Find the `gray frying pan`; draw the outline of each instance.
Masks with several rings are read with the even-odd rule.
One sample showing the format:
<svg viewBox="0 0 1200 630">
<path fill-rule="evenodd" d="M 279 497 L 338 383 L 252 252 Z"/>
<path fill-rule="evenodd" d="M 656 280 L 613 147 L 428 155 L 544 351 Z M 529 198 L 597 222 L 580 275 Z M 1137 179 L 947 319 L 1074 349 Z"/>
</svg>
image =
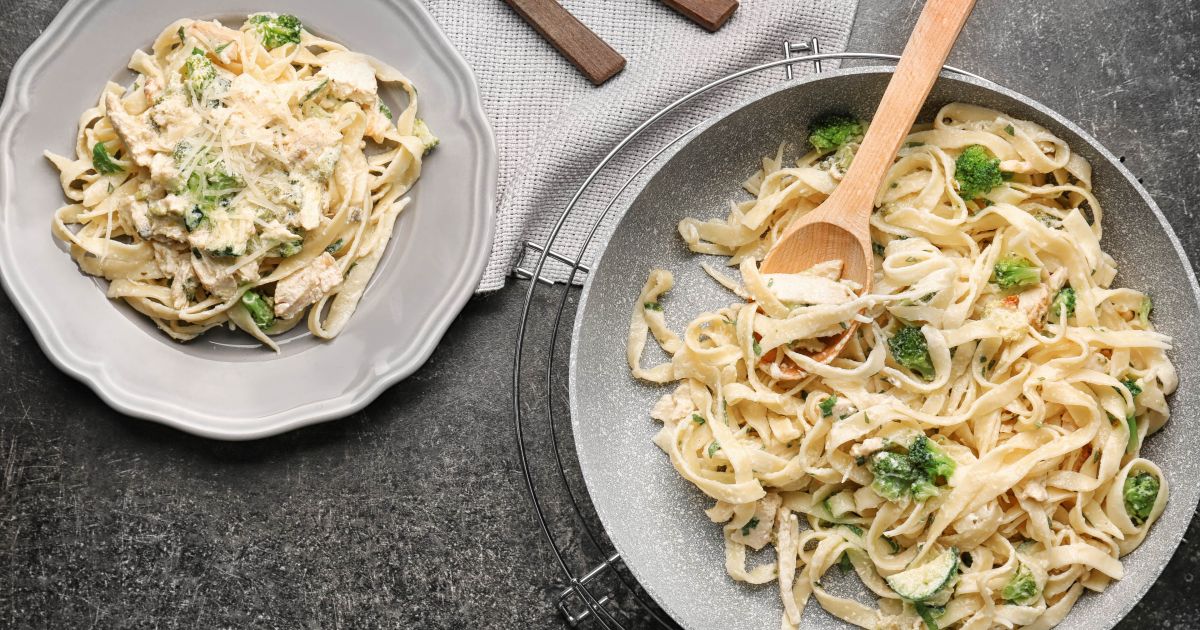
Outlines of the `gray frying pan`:
<svg viewBox="0 0 1200 630">
<path fill-rule="evenodd" d="M 734 582 L 726 576 L 721 532 L 701 511 L 712 503 L 673 471 L 666 455 L 650 442 L 659 425 L 648 417 L 649 408 L 666 389 L 635 382 L 625 364 L 625 343 L 630 311 L 650 268 L 665 267 L 675 273 L 676 287 L 663 301 L 669 324 L 680 331 L 694 314 L 728 304 L 735 299 L 705 275 L 676 232 L 676 223 L 685 216 L 724 216 L 729 199 L 739 197 L 741 182 L 756 170 L 760 157 L 774 154 L 781 141 L 802 142 L 809 119 L 828 110 L 848 110 L 869 119 L 891 75 L 889 68 L 857 68 L 823 73 L 787 86 L 717 117 L 667 158 L 623 215 L 593 269 L 581 297 L 572 342 L 569 385 L 574 440 L 587 488 L 607 533 L 629 569 L 666 612 L 686 628 L 779 628 L 781 609 L 776 583 L 754 587 Z M 1123 559 L 1127 576 L 1100 594 L 1086 593 L 1059 627 L 1069 629 L 1109 628 L 1122 618 L 1150 588 L 1180 542 L 1200 498 L 1200 462 L 1191 451 L 1200 439 L 1200 331 L 1200 290 L 1180 244 L 1156 204 L 1117 159 L 1080 128 L 1034 100 L 985 81 L 945 74 L 933 89 L 919 121 L 928 121 L 939 107 L 954 100 L 986 106 L 1047 127 L 1093 164 L 1095 192 L 1105 211 L 1103 245 L 1120 266 L 1116 284 L 1146 290 L 1153 296 L 1155 327 L 1174 338 L 1174 359 L 1182 379 L 1172 402 L 1174 414 L 1163 430 L 1149 439 L 1142 454 L 1162 466 L 1172 488 L 1168 507 L 1140 548 Z M 806 609 L 803 628 L 841 628 L 847 625 L 828 615 L 813 600 Z M 852 577 L 843 578 L 833 568 L 824 582 L 839 594 L 864 596 Z"/>
</svg>

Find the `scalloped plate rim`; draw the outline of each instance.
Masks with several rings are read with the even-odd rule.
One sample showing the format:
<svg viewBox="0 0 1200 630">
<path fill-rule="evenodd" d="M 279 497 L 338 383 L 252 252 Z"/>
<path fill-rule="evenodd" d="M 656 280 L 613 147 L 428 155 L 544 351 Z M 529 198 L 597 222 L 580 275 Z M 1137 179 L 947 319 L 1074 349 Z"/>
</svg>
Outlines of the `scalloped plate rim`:
<svg viewBox="0 0 1200 630">
<path fill-rule="evenodd" d="M 471 175 L 478 185 L 469 217 L 471 238 L 478 246 L 465 253 L 462 267 L 434 308 L 443 316 L 428 319 L 422 326 L 423 334 L 373 378 L 352 383 L 336 398 L 310 401 L 246 421 L 245 427 L 229 428 L 221 424 L 235 417 L 197 412 L 182 406 L 147 399 L 116 384 L 104 362 L 78 354 L 61 342 L 54 325 L 24 281 L 8 248 L 0 248 L 0 285 L 32 332 L 40 348 L 56 367 L 91 388 L 107 405 L 127 415 L 163 424 L 198 436 L 223 440 L 249 440 L 273 436 L 313 424 L 345 417 L 364 408 L 390 386 L 411 375 L 425 363 L 474 292 L 487 262 L 495 229 L 495 196 L 497 172 L 497 150 L 494 135 L 483 105 L 475 74 L 423 5 L 394 1 L 380 4 L 401 19 L 414 19 L 426 23 L 423 33 L 432 37 L 452 81 L 465 95 L 464 127 L 479 144 L 479 159 Z M 62 46 L 82 20 L 105 0 L 70 0 L 12 66 L 0 115 L 0 154 L 8 156 L 17 124 L 30 109 L 28 88 L 36 78 L 36 68 Z M 13 162 L 6 159 L 0 166 L 0 244 L 10 238 L 3 218 L 12 203 Z M 188 10 L 199 14 L 194 5 Z"/>
</svg>

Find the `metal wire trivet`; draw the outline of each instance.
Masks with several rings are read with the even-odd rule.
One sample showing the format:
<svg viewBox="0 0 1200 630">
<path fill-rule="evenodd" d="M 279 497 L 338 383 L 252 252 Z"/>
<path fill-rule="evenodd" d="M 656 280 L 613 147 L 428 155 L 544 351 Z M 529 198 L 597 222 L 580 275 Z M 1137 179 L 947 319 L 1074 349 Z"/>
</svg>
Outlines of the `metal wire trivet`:
<svg viewBox="0 0 1200 630">
<path fill-rule="evenodd" d="M 817 73 L 825 60 L 865 60 L 895 62 L 899 56 L 870 53 L 820 53 L 820 42 L 815 38 L 801 44 L 783 42 L 783 58 L 735 72 L 690 92 L 654 114 L 622 139 L 595 167 L 572 196 L 544 245 L 527 242 L 514 272 L 520 278 L 538 280 L 529 284 L 517 337 L 514 361 L 514 423 L 520 464 L 538 523 L 565 578 L 565 587 L 558 592 L 555 605 L 572 628 L 584 623 L 607 630 L 652 627 L 673 629 L 680 628 L 653 601 L 624 566 L 600 524 L 584 488 L 571 437 L 567 375 L 571 324 L 579 295 L 572 287 L 590 269 L 581 262 L 601 225 L 621 200 L 636 192 L 639 177 L 677 143 L 693 134 L 704 122 L 697 123 L 668 141 L 628 176 L 603 206 L 604 210 L 589 229 L 586 239 L 573 256 L 556 251 L 559 236 L 572 213 L 603 177 L 621 183 L 621 175 L 613 175 L 612 162 L 643 133 L 697 97 L 743 77 L 783 66 L 785 81 L 793 78 L 792 65 L 811 62 Z M 540 312 L 554 309 L 553 318 L 530 318 L 534 308 Z M 561 265 L 554 277 L 566 282 L 553 283 L 547 265 Z M 946 70 L 977 78 L 974 74 L 947 65 Z"/>
</svg>

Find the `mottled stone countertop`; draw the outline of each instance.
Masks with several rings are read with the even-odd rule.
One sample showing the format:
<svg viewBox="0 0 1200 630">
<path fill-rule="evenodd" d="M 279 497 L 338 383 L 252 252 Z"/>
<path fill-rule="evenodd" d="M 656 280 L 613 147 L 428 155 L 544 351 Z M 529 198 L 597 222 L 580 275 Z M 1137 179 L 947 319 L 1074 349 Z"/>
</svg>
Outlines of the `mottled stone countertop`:
<svg viewBox="0 0 1200 630">
<path fill-rule="evenodd" d="M 0 300 L 0 628 L 225 627 L 302 628 L 565 628 L 551 603 L 562 582 L 540 532 L 535 528 L 514 450 L 511 425 L 511 358 L 525 286 L 520 284 L 470 302 L 428 364 L 353 417 L 253 443 L 216 443 L 117 415 L 81 384 L 61 373 L 45 358 L 10 302 Z M 1200 156 L 1195 135 L 1200 101 L 1200 0 L 1073 0 L 982 0 L 950 61 L 1037 99 L 1074 120 L 1119 155 L 1142 177 L 1190 252 L 1200 243 L 1191 205 L 1200 199 Z M 1200 552 L 1186 543 L 1122 628 L 1200 628 Z M 921 6 L 918 0 L 861 0 L 850 50 L 899 52 Z M 54 16 L 60 0 L 0 1 L 0 79 Z M 1188 538 L 1200 541 L 1195 522 Z"/>
</svg>

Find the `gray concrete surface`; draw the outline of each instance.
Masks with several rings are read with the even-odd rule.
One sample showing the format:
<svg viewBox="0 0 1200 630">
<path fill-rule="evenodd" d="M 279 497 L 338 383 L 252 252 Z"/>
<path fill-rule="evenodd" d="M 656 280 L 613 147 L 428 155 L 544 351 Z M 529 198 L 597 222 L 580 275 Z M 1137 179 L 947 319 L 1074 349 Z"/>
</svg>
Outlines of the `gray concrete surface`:
<svg viewBox="0 0 1200 630">
<path fill-rule="evenodd" d="M 149 423 L 123 418 L 48 362 L 6 297 L 0 300 L 0 628 L 563 628 L 551 602 L 562 581 L 531 516 L 511 432 L 511 350 L 526 286 L 521 282 L 498 293 L 472 300 L 426 367 L 350 418 L 255 443 L 227 444 L 193 438 Z M 982 0 L 950 61 L 1047 103 L 1094 134 L 1140 174 L 1191 252 L 1200 241 L 1191 206 L 1200 196 L 1195 126 L 1200 105 L 1200 1 Z M 1185 544 L 1157 584 L 1120 628 L 1194 628 L 1200 611 L 1200 551 Z M 862 1 L 850 49 L 899 52 L 921 5 L 915 0 Z M 55 14 L 61 2 L 0 0 L 0 79 Z M 539 301 L 534 316 L 548 315 L 553 305 Z M 1194 522 L 1189 538 L 1200 541 L 1200 530 Z"/>
</svg>

